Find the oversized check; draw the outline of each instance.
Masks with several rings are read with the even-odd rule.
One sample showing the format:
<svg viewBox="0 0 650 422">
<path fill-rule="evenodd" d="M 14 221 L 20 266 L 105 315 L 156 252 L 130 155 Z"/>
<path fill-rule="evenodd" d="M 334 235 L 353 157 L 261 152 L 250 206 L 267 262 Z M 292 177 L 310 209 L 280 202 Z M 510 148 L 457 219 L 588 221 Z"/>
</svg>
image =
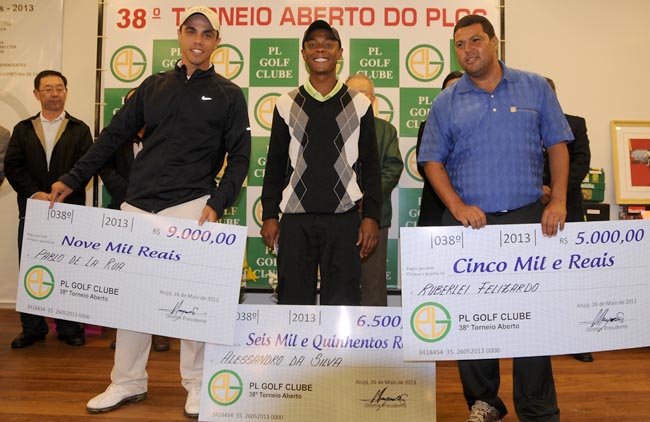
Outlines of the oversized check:
<svg viewBox="0 0 650 422">
<path fill-rule="evenodd" d="M 435 362 L 403 362 L 401 308 L 270 305 L 240 305 L 238 314 L 235 346 L 206 345 L 200 416 L 200 421 L 274 420 L 288 422 L 321 421 L 356 422 L 362 421 L 391 422 L 402 420 L 415 422 L 436 420 Z"/>
<path fill-rule="evenodd" d="M 401 264 L 405 354 L 406 360 L 453 360 L 561 354 L 640 347 L 650 344 L 650 221 L 631 221 L 570 223 L 555 237 L 543 237 L 540 224 L 489 226 L 476 230 L 461 227 L 401 228 Z"/>
<path fill-rule="evenodd" d="M 209 223 L 198 226 L 198 221 L 57 203 L 51 210 L 45 201 L 29 200 L 26 215 L 16 309 L 22 312 L 81 322 L 187 339 L 225 344 L 233 344 L 235 320 L 240 287 L 246 235 L 246 227 Z"/>
</svg>

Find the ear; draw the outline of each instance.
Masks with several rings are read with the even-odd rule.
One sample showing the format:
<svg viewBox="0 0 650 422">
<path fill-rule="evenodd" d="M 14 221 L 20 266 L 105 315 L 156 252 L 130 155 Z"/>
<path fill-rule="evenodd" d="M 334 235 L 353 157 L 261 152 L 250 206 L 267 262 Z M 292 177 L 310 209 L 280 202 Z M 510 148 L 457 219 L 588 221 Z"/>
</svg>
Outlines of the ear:
<svg viewBox="0 0 650 422">
<path fill-rule="evenodd" d="M 495 35 L 490 41 L 494 48 L 497 49 L 498 49 L 499 40 L 498 39 Z"/>
</svg>

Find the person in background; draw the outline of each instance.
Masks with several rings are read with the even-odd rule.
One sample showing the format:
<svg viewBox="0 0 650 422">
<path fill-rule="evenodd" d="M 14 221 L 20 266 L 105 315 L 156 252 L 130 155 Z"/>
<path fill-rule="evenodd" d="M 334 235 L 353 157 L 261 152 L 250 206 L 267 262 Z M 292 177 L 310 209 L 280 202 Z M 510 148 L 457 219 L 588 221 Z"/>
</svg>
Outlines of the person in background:
<svg viewBox="0 0 650 422">
<path fill-rule="evenodd" d="M 125 143 L 108 161 L 100 172 L 103 183 L 111 197 L 111 201 L 106 208 L 113 209 L 119 209 L 125 198 L 129 179 L 130 170 L 137 155 L 142 149 L 142 138 L 145 128 L 143 127 L 134 137 L 132 143 Z M 155 352 L 168 351 L 170 347 L 169 339 L 165 336 L 153 335 L 152 342 L 152 347 Z M 132 88 L 125 96 L 125 102 L 129 100 L 135 92 L 137 88 Z M 117 342 L 113 340 L 109 347 L 114 350 Z"/>
<path fill-rule="evenodd" d="M 381 184 L 374 115 L 371 103 L 364 94 L 351 90 L 337 78 L 336 68 L 343 51 L 338 31 L 323 20 L 315 20 L 305 31 L 302 44 L 302 56 L 309 70 L 309 77 L 304 85 L 278 98 L 274 112 L 261 199 L 263 209 L 261 234 L 267 246 L 278 250 L 278 304 L 315 304 L 317 297 L 317 274 L 320 266 L 320 305 L 360 305 L 361 260 L 369 255 L 376 246 L 381 207 Z"/>
<path fill-rule="evenodd" d="M 6 177 L 17 194 L 19 213 L 18 242 L 19 260 L 22 250 L 22 242 L 27 202 L 28 198 L 47 201 L 51 184 L 72 168 L 75 162 L 91 147 L 93 140 L 88 126 L 65 111 L 65 105 L 67 93 L 67 79 L 60 72 L 52 70 L 44 70 L 35 77 L 33 96 L 40 102 L 41 110 L 38 114 L 20 122 L 14 127 L 4 161 Z M 22 332 L 11 342 L 11 348 L 24 348 L 44 339 L 49 331 L 47 322 L 43 316 L 21 313 Z M 84 330 L 78 322 L 55 319 L 57 338 L 72 346 L 81 346 L 85 344 Z M 67 204 L 86 205 L 85 184 L 80 184 L 66 199 Z"/>
<path fill-rule="evenodd" d="M 215 222 L 224 215 L 224 210 L 235 202 L 248 172 L 250 158 L 251 140 L 247 105 L 241 88 L 215 72 L 211 57 L 221 41 L 219 17 L 210 7 L 194 6 L 186 9 L 180 19 L 177 35 L 182 57 L 171 70 L 153 74 L 143 81 L 132 98 L 117 112 L 88 153 L 78 161 L 73 169 L 61 177 L 52 187 L 49 203 L 59 202 L 101 168 L 108 159 L 144 127 L 143 148 L 132 166 L 125 200 L 120 209 L 125 211 L 196 220 L 200 226 L 206 222 Z M 117 409 L 126 403 L 139 402 L 147 397 L 148 376 L 146 369 L 151 343 L 151 334 L 118 329 L 113 371 L 109 388 L 86 403 L 88 413 L 103 413 Z M 188 393 L 183 412 L 187 417 L 198 418 L 200 403 L 205 343 L 180 339 L 180 369 L 183 386 Z M 218 187 L 214 181 L 224 164 L 226 153 L 229 158 Z"/>
<path fill-rule="evenodd" d="M 491 23 L 482 15 L 467 15 L 457 22 L 453 33 L 456 56 L 466 74 L 451 87 L 441 92 L 433 102 L 424 132 L 418 161 L 423 163 L 427 178 L 447 208 L 442 217 L 443 226 L 458 225 L 479 229 L 487 225 L 541 223 L 542 234 L 550 238 L 563 229 L 566 217 L 566 198 L 569 160 L 566 142 L 574 139 L 556 96 L 544 78 L 535 74 L 506 67 L 497 57 L 499 43 Z M 550 356 L 513 358 L 513 392 L 516 415 L 523 422 L 559 422 L 560 418 Z M 498 359 L 478 359 L 458 361 L 464 396 L 471 412 L 465 422 L 497 422 L 507 414 L 506 406 L 499 397 L 500 376 Z M 547 149 L 551 180 L 551 197 L 547 204 L 542 204 L 544 159 L 543 146 Z"/>
<path fill-rule="evenodd" d="M 5 177 L 4 168 L 4 161 L 6 152 L 10 138 L 10 133 L 7 129 L 0 125 L 0 186 L 4 181 Z"/>
<path fill-rule="evenodd" d="M 388 234 L 392 218 L 392 209 L 391 194 L 398 182 L 404 166 L 400 151 L 396 128 L 390 122 L 375 116 L 375 121 L 381 177 L 382 202 L 378 241 L 375 250 L 362 260 L 361 273 L 361 306 L 387 306 L 387 297 L 386 274 Z M 371 103 L 375 105 L 374 85 L 371 79 L 361 73 L 349 77 L 345 83 L 350 89 L 360 92 L 368 97 Z"/>
<path fill-rule="evenodd" d="M 581 117 L 565 114 L 568 123 L 574 137 L 574 142 L 568 144 L 569 162 L 569 172 L 567 188 L 567 196 L 566 203 L 567 213 L 566 222 L 585 222 L 581 186 L 582 181 L 589 171 L 591 154 L 585 119 Z M 548 162 L 546 162 L 544 174 L 544 195 L 541 201 L 546 205 L 550 200 L 551 195 L 550 178 L 550 173 Z M 584 352 L 571 355 L 576 359 L 582 362 L 592 362 L 593 358 L 592 354 L 588 352 Z M 555 83 L 552 79 L 546 78 L 555 93 L 556 91 Z"/>
<path fill-rule="evenodd" d="M 432 186 L 429 182 L 424 171 L 424 166 L 418 163 L 417 168 L 420 175 L 424 180 L 421 196 L 420 209 L 417 225 L 420 227 L 427 226 L 440 226 L 443 213 L 445 209 L 445 205 L 436 194 Z M 462 76 L 464 72 L 458 71 L 452 71 L 447 75 L 443 81 L 441 91 L 456 83 Z M 426 122 L 426 120 L 421 123 L 418 131 L 416 149 L 416 158 L 419 154 L 420 148 Z"/>
</svg>

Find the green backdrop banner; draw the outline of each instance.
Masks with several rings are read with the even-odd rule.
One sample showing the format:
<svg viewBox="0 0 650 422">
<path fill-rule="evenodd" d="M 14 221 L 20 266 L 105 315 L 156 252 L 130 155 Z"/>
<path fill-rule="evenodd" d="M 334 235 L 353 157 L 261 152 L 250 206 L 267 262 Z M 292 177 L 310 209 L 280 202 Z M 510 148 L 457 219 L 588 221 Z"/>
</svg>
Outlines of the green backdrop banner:
<svg viewBox="0 0 650 422">
<path fill-rule="evenodd" d="M 221 19 L 221 45 L 212 55 L 215 71 L 242 86 L 248 102 L 253 139 L 251 164 L 247 181 L 237 202 L 220 221 L 247 226 L 249 235 L 244 276 L 248 287 L 267 288 L 277 280 L 275 254 L 264 246 L 259 234 L 261 210 L 260 197 L 273 110 L 278 96 L 303 83 L 308 77 L 300 52 L 303 32 L 314 19 L 325 19 L 340 32 L 344 52 L 338 71 L 340 79 L 346 79 L 350 74 L 365 73 L 375 82 L 377 100 L 374 106 L 377 115 L 389 121 L 397 128 L 405 167 L 399 183 L 392 195 L 394 214 L 389 236 L 387 282 L 390 289 L 399 289 L 398 255 L 399 227 L 414 226 L 418 217 L 422 180 L 416 170 L 415 147 L 419 124 L 427 117 L 431 103 L 440 90 L 442 80 L 450 71 L 459 69 L 452 47 L 453 25 L 466 14 L 485 14 L 500 34 L 500 15 L 497 0 L 449 0 L 396 2 L 385 0 L 346 0 L 325 6 L 313 1 L 291 1 L 223 0 L 213 7 Z M 114 0 L 105 4 L 104 75 L 103 85 L 104 101 L 103 125 L 107 124 L 122 104 L 125 93 L 152 73 L 170 69 L 181 56 L 176 40 L 180 17 L 187 5 L 179 1 Z"/>
</svg>

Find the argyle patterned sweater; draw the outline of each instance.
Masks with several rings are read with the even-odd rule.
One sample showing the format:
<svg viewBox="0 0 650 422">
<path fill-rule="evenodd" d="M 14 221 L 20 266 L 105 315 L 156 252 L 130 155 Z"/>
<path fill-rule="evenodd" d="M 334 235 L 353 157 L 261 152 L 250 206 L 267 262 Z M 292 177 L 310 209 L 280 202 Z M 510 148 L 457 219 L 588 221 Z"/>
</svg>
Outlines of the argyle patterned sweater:
<svg viewBox="0 0 650 422">
<path fill-rule="evenodd" d="M 381 205 L 381 180 L 373 113 L 370 101 L 362 94 L 349 90 L 344 84 L 339 92 L 327 100 L 322 102 L 313 98 L 302 86 L 278 98 L 275 107 L 266 165 L 262 195 L 263 219 L 278 218 L 279 213 L 314 213 L 318 214 L 343 213 L 352 210 L 362 201 L 363 216 L 379 221 Z"/>
</svg>

